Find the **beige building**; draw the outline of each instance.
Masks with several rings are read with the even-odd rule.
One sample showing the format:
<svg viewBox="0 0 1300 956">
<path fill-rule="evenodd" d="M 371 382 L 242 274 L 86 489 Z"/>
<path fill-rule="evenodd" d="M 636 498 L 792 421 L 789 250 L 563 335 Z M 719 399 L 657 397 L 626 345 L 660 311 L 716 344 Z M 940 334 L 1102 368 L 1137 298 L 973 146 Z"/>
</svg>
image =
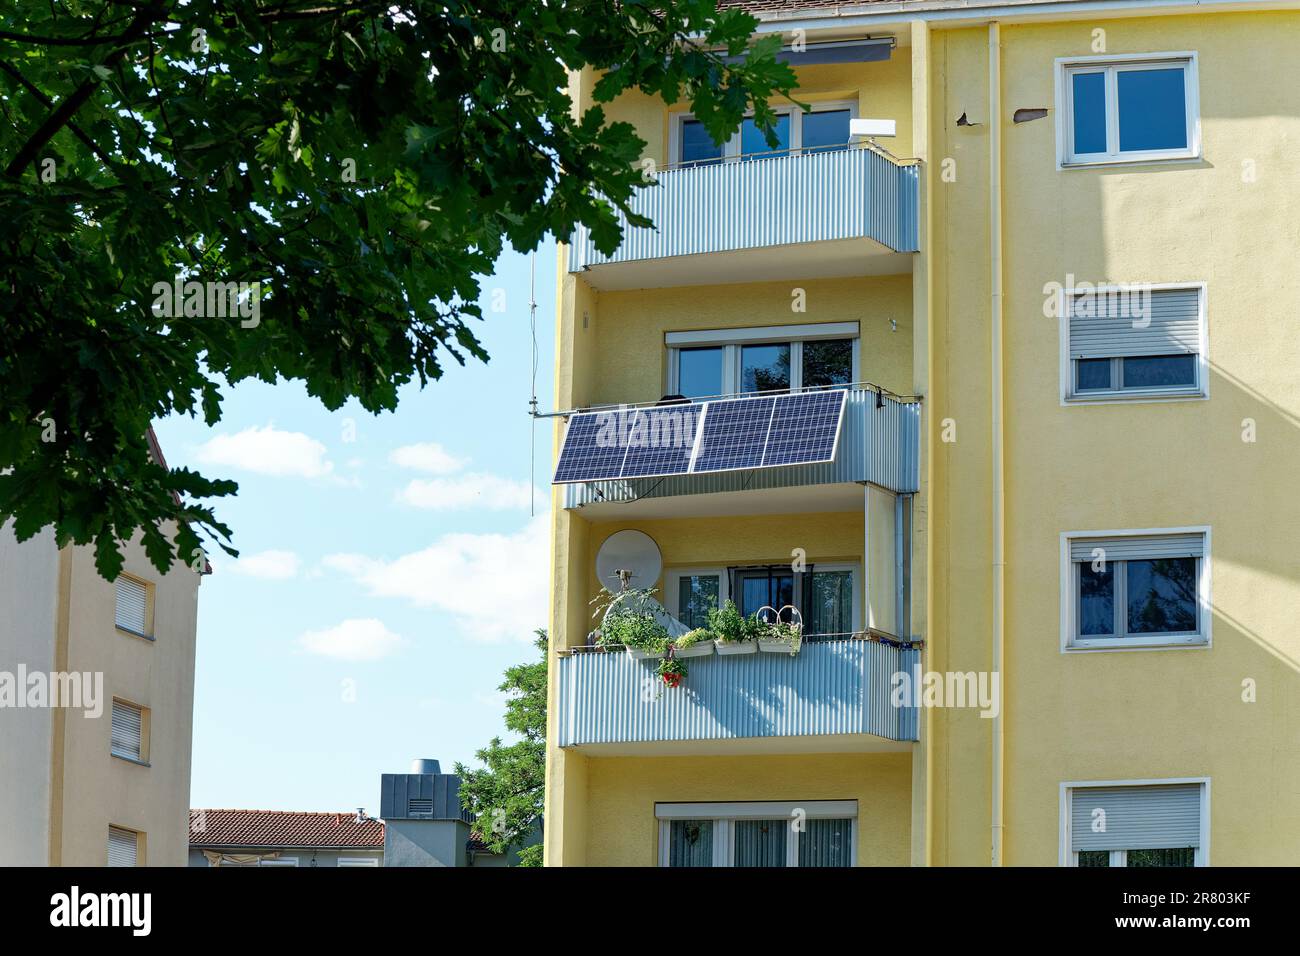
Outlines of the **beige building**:
<svg viewBox="0 0 1300 956">
<path fill-rule="evenodd" d="M 129 865 L 182 866 L 186 864 L 198 589 L 202 577 L 183 564 L 160 576 L 136 540 L 126 550 L 124 573 L 114 582 L 103 580 L 95 569 L 92 549 L 81 546 L 57 548 L 51 528 L 20 544 L 9 524 L 0 529 L 0 728 L 0 865 Z"/>
</svg>

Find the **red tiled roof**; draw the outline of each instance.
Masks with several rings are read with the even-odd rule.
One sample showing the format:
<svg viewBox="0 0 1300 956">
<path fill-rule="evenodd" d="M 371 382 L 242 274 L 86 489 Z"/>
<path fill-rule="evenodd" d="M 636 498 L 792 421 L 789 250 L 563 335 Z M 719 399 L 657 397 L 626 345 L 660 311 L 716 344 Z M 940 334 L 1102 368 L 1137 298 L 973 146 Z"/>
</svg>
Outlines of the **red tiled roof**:
<svg viewBox="0 0 1300 956">
<path fill-rule="evenodd" d="M 334 813 L 224 809 L 190 810 L 190 846 L 202 847 L 336 847 L 381 848 L 384 844 L 384 822 L 370 817 L 361 823 L 357 821 L 355 811 Z"/>
</svg>

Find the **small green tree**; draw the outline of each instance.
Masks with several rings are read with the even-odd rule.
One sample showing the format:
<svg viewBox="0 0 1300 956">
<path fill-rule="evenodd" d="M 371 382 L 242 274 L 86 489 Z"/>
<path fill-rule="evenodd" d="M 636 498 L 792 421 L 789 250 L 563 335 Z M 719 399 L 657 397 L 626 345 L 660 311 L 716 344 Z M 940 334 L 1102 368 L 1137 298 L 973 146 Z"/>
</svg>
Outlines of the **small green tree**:
<svg viewBox="0 0 1300 956">
<path fill-rule="evenodd" d="M 457 762 L 455 772 L 461 777 L 460 796 L 462 805 L 474 815 L 479 836 L 494 853 L 504 853 L 511 847 L 522 847 L 543 812 L 545 777 L 545 748 L 548 638 L 545 629 L 538 629 L 534 645 L 541 653 L 541 660 L 507 668 L 503 682 L 498 689 L 507 693 L 505 722 L 507 729 L 522 737 L 517 743 L 506 745 L 497 737 L 474 755 L 486 768 L 472 770 Z M 541 866 L 541 844 L 521 849 L 519 866 Z"/>
</svg>

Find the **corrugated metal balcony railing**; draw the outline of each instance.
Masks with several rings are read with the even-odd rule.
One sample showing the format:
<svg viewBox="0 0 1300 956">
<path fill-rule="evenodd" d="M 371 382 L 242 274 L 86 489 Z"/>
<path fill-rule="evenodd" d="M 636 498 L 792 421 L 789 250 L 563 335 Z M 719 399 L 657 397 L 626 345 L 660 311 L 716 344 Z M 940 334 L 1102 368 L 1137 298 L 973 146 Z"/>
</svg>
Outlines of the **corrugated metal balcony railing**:
<svg viewBox="0 0 1300 956">
<path fill-rule="evenodd" d="M 867 146 L 809 154 L 775 154 L 769 157 L 660 171 L 656 183 L 640 189 L 631 202 L 633 210 L 650 218 L 655 228 L 630 228 L 623 220 L 624 237 L 620 247 L 608 256 L 596 250 L 586 227 L 578 227 L 569 249 L 569 272 L 578 272 L 589 266 L 832 240 L 869 238 L 896 252 L 915 252 L 918 247 L 918 169 L 915 163 L 899 163 Z"/>
<path fill-rule="evenodd" d="M 660 478 L 608 480 L 564 485 L 564 508 L 575 509 L 597 502 L 617 502 L 685 495 L 866 481 L 897 493 L 913 493 L 919 490 L 920 401 L 905 401 L 882 395 L 870 388 L 849 389 L 836 456 L 832 462 Z"/>
<path fill-rule="evenodd" d="M 895 741 L 916 741 L 918 724 L 916 707 L 894 707 L 892 677 L 897 672 L 911 673 L 919 660 L 919 650 L 866 640 L 807 641 L 798 655 L 763 653 L 705 657 L 689 660 L 689 672 L 679 688 L 666 688 L 656 675 L 653 661 L 637 661 L 621 651 L 573 654 L 559 659 L 560 746 L 803 736 L 869 734 Z"/>
</svg>

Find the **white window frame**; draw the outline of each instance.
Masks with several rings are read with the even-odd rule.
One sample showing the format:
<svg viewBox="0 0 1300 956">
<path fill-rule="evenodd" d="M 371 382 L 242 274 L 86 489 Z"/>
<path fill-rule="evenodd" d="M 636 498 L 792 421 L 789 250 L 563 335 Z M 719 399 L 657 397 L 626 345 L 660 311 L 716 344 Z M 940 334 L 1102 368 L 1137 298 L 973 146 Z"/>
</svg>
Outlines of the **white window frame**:
<svg viewBox="0 0 1300 956">
<path fill-rule="evenodd" d="M 1065 57 L 1055 59 L 1056 97 L 1057 169 L 1084 168 L 1095 166 L 1194 161 L 1201 159 L 1201 132 L 1197 53 L 1192 51 L 1164 53 Z M 1188 147 L 1179 149 L 1119 151 L 1118 76 L 1119 72 L 1144 69 L 1152 66 L 1163 67 L 1181 66 L 1184 72 L 1185 108 Z M 1105 74 L 1107 137 L 1107 152 L 1078 154 L 1073 151 L 1074 118 L 1072 77 L 1077 74 L 1097 72 Z"/>
<path fill-rule="evenodd" d="M 1169 649 L 1206 649 L 1212 646 L 1211 557 L 1211 528 L 1206 525 L 1173 528 L 1132 529 L 1062 532 L 1060 536 L 1061 571 L 1060 581 L 1061 621 L 1061 653 L 1075 653 Z M 1198 617 L 1200 628 L 1196 633 L 1132 636 L 1078 637 L 1079 564 L 1071 560 L 1070 543 L 1080 539 L 1137 536 L 1200 534 L 1203 538 L 1203 556 L 1198 559 Z M 1115 598 L 1118 614 L 1121 595 L 1117 587 Z M 1130 559 L 1118 559 L 1116 564 Z"/>
<path fill-rule="evenodd" d="M 658 826 L 657 866 L 668 867 L 670 862 L 670 827 L 673 820 L 707 820 L 713 823 L 713 868 L 730 868 L 734 866 L 734 825 L 737 820 L 758 819 L 784 819 L 787 827 L 787 867 L 798 868 L 798 834 L 791 830 L 796 810 L 802 811 L 804 819 L 850 819 L 850 866 L 858 866 L 859 825 L 858 827 L 858 800 L 823 800 L 819 801 L 766 801 L 719 803 L 656 803 L 654 808 Z"/>
<path fill-rule="evenodd" d="M 689 165 L 681 159 L 683 123 L 697 118 L 691 112 L 677 112 L 670 115 L 668 165 L 673 168 Z M 762 156 L 800 155 L 802 150 L 802 118 L 804 111 L 795 105 L 774 107 L 773 111 L 778 114 L 787 114 L 791 116 L 790 129 L 790 146 L 788 152 L 760 153 L 749 155 Z M 819 101 L 812 103 L 809 112 L 822 112 L 848 110 L 850 122 L 858 117 L 858 101 L 849 99 Z M 737 130 L 724 144 L 720 162 L 738 162 L 741 157 L 741 131 Z M 861 137 L 850 135 L 844 144 L 846 148 Z M 709 161 L 690 161 L 690 167 L 708 165 Z M 752 111 L 746 113 L 745 118 L 752 118 Z"/>
<path fill-rule="evenodd" d="M 340 856 L 337 861 L 337 866 L 345 868 L 369 868 L 378 867 L 380 863 L 377 856 L 370 855 L 368 856 Z"/>
<path fill-rule="evenodd" d="M 851 562 L 820 562 L 812 560 L 807 562 L 811 567 L 813 574 L 824 572 L 837 572 L 848 571 L 851 576 L 851 631 L 865 630 L 862 591 L 865 575 L 862 564 Z M 805 610 L 800 608 L 801 614 Z"/>
<path fill-rule="evenodd" d="M 789 344 L 791 349 L 791 391 L 802 389 L 802 346 L 806 342 L 846 339 L 852 340 L 851 384 L 860 382 L 861 340 L 859 322 L 829 323 L 758 327 L 666 333 L 665 340 L 668 353 L 666 394 L 679 394 L 679 350 L 694 348 L 722 348 L 722 396 L 741 395 L 742 349 L 744 345 Z"/>
<path fill-rule="evenodd" d="M 1142 389 L 1076 390 L 1076 360 L 1072 357 L 1070 347 L 1070 306 L 1077 296 L 1089 292 L 1097 296 L 1121 292 L 1122 288 L 1114 284 L 1096 286 L 1089 289 L 1064 288 L 1058 293 L 1060 404 L 1066 406 L 1121 403 L 1125 402 L 1156 403 L 1206 400 L 1209 396 L 1208 330 L 1207 315 L 1207 283 L 1203 281 L 1141 284 L 1152 292 L 1195 290 L 1198 294 L 1198 349 L 1195 362 L 1196 380 L 1192 386 L 1168 386 Z M 1113 381 L 1118 381 L 1118 371 L 1112 370 Z M 1112 365 L 1119 357 L 1111 357 Z"/>
<path fill-rule="evenodd" d="M 1169 785 L 1200 784 L 1200 810 L 1199 845 L 1195 848 L 1194 867 L 1210 867 L 1210 821 L 1211 777 L 1193 777 L 1062 782 L 1060 786 L 1059 807 L 1059 850 L 1058 865 L 1064 867 L 1078 867 L 1079 852 L 1071 847 L 1071 817 L 1073 792 L 1078 789 L 1114 787 L 1145 787 Z M 1110 867 L 1126 866 L 1127 850 L 1111 850 Z"/>
</svg>

